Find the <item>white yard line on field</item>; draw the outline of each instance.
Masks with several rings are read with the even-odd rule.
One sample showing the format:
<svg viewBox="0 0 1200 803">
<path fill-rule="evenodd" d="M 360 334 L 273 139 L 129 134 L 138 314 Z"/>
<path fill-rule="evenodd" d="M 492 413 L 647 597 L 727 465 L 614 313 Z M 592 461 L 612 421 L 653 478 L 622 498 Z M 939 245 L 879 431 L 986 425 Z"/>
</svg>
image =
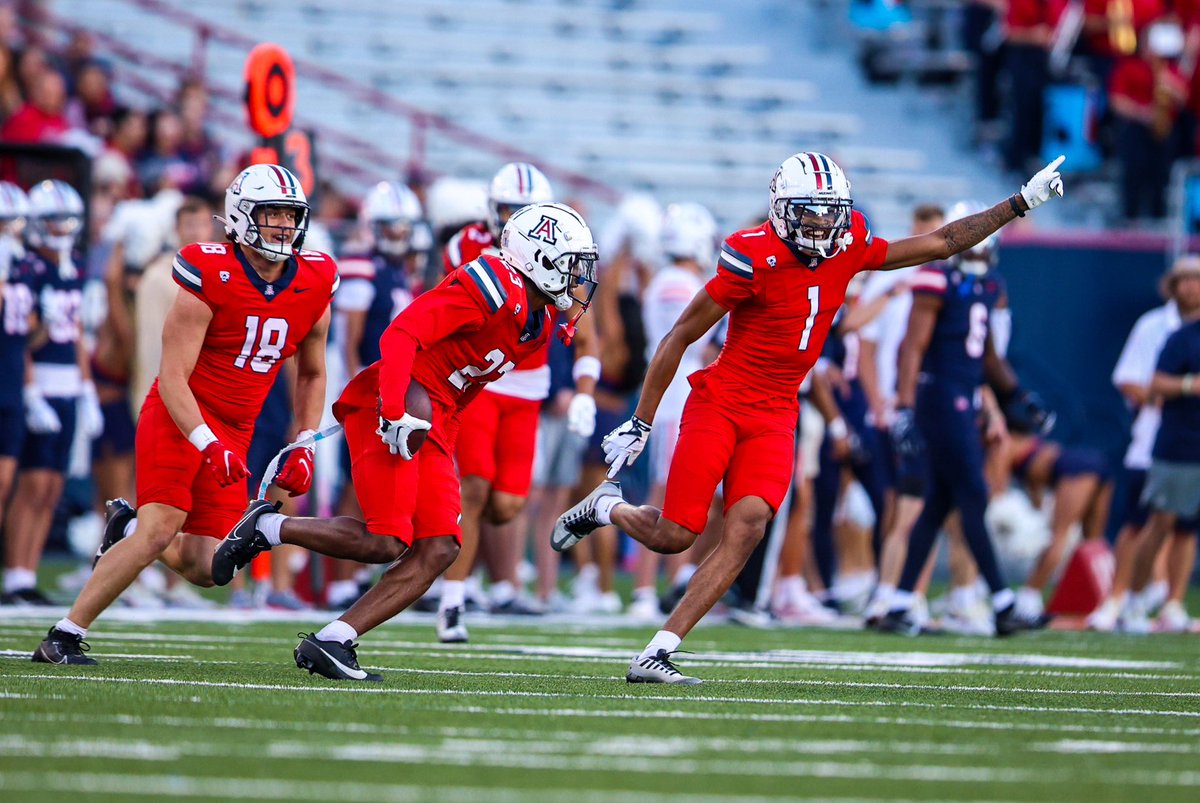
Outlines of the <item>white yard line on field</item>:
<svg viewBox="0 0 1200 803">
<path fill-rule="evenodd" d="M 1134 709 L 1055 707 L 1012 705 L 925 703 L 891 700 L 854 701 L 848 700 L 783 700 L 742 697 L 723 697 L 692 693 L 682 689 L 679 694 L 576 694 L 505 690 L 428 689 L 375 686 L 297 686 L 282 684 L 248 684 L 163 678 L 122 678 L 91 676 L 79 674 L 28 674 L 12 678 L 124 684 L 148 684 L 189 687 L 227 688 L 243 690 L 288 691 L 312 693 L 500 697 L 635 702 L 640 700 L 677 702 L 688 700 L 698 703 L 726 703 L 771 706 L 827 706 L 962 709 L 1057 714 L 1086 714 L 1200 718 L 1200 711 L 1187 711 Z"/>
</svg>

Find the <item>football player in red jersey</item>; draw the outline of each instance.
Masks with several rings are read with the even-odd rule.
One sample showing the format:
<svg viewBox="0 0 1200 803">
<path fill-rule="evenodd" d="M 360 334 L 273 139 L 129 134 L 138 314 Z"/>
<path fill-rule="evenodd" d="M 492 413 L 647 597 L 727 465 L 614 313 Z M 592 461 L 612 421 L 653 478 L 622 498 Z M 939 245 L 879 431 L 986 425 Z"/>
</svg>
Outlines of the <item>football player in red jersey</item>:
<svg viewBox="0 0 1200 803">
<path fill-rule="evenodd" d="M 521 534 L 513 528 L 500 528 L 518 516 L 529 496 L 541 404 L 550 392 L 549 340 L 544 347 L 485 389 L 463 415 L 455 452 L 462 488 L 461 552 L 443 578 L 436 629 L 440 642 L 459 643 L 469 640 L 465 619 L 465 582 L 472 571 L 481 537 L 485 532 L 497 552 L 506 557 L 502 571 L 511 577 L 493 576 L 493 587 L 507 587 L 514 595 L 505 600 L 496 599 L 504 613 L 536 613 L 536 609 L 525 607 L 513 587 L 519 558 Z M 488 187 L 488 221 L 470 224 L 453 237 L 445 248 L 443 263 L 448 272 L 485 254 L 499 254 L 496 245 L 506 222 L 519 209 L 531 203 L 552 202 L 552 185 L 539 169 L 527 163 L 515 162 L 501 166 Z M 598 351 L 590 321 L 583 319 L 575 341 L 577 391 L 568 408 L 568 427 L 585 438 L 594 432 L 596 410 L 592 394 L 599 371 Z"/>
<path fill-rule="evenodd" d="M 696 684 L 701 680 L 681 674 L 669 659 L 689 631 L 728 589 L 790 489 L 799 385 L 818 357 L 851 278 L 861 270 L 892 269 L 944 259 L 968 248 L 1063 190 L 1058 159 L 1036 174 L 1019 192 L 983 212 L 950 223 L 929 234 L 889 242 L 873 237 L 865 217 L 853 209 L 849 182 L 835 162 L 821 153 L 801 152 L 784 161 L 771 181 L 769 221 L 727 237 L 722 247 L 715 277 L 697 294 L 659 346 L 649 366 L 635 415 L 603 440 L 611 477 L 557 521 L 551 544 L 561 552 L 601 525 L 616 524 L 653 551 L 675 554 L 691 545 L 705 525 L 709 505 L 718 482 L 724 481 L 725 526 L 719 544 L 702 563 L 668 621 L 630 665 L 626 681 Z M 716 362 L 690 376 L 692 391 L 684 409 L 680 433 L 667 482 L 663 509 L 626 504 L 613 477 L 644 449 L 659 402 L 674 375 L 685 348 L 730 313 L 727 340 Z"/>
<path fill-rule="evenodd" d="M 454 560 L 460 552 L 460 489 L 453 458 L 462 412 L 483 389 L 545 346 L 553 328 L 549 307 L 565 312 L 578 304 L 577 319 L 586 309 L 595 286 L 596 246 L 586 222 L 572 209 L 562 204 L 530 204 L 512 215 L 503 231 L 499 256 L 485 255 L 451 272 L 438 286 L 419 296 L 392 321 L 380 341 L 382 359 L 360 372 L 348 385 L 332 410 L 343 425 L 351 458 L 351 473 L 365 521 L 344 517 L 324 520 L 281 516 L 267 500 L 254 501 L 213 557 L 215 580 L 219 565 L 240 569 L 256 555 L 280 543 L 299 543 L 329 556 L 371 563 L 391 563 L 378 582 L 338 619 L 301 641 L 295 651 L 297 666 L 332 679 L 382 680 L 358 666 L 355 639 L 409 607 Z M 425 389 L 432 404 L 432 420 L 419 419 L 405 408 L 411 381 Z M 408 437 L 420 429 L 429 435 L 415 454 Z"/>
<path fill-rule="evenodd" d="M 32 658 L 47 663 L 92 664 L 82 641 L 88 627 L 148 565 L 158 559 L 192 583 L 211 587 L 210 569 L 214 546 L 237 522 L 246 504 L 246 454 L 257 415 L 283 361 L 296 354 L 295 421 L 302 430 L 318 426 L 325 395 L 325 354 L 330 302 L 339 280 L 335 262 L 323 253 L 301 250 L 310 210 L 296 176 L 278 165 L 255 165 L 244 170 L 226 190 L 224 225 L 229 242 L 185 244 L 174 260 L 173 276 L 181 288 L 165 321 L 161 370 L 143 405 L 136 432 L 137 513 L 123 500 L 112 500 L 97 566 L 66 617 L 55 624 Z M 289 453 L 275 478 L 276 485 L 296 495 L 307 491 L 312 479 L 312 451 L 298 448 Z"/>
</svg>

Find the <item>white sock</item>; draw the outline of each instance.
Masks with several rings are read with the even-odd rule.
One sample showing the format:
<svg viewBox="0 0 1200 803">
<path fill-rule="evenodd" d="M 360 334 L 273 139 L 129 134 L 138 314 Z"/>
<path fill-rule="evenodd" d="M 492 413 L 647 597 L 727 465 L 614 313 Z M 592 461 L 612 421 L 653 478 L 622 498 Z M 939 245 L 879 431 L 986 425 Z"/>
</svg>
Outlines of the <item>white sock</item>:
<svg viewBox="0 0 1200 803">
<path fill-rule="evenodd" d="M 681 643 L 682 639 L 677 635 L 668 631 L 660 630 L 655 635 L 640 655 L 639 658 L 654 657 L 660 650 L 664 650 L 669 653 L 677 650 Z"/>
<path fill-rule="evenodd" d="M 998 612 L 1007 608 L 1015 602 L 1015 594 L 1011 589 L 1005 588 L 992 594 L 992 603 L 993 611 Z"/>
<path fill-rule="evenodd" d="M 900 610 L 907 611 L 912 608 L 914 601 L 914 592 L 898 589 L 891 594 L 890 611 Z"/>
<path fill-rule="evenodd" d="M 19 590 L 33 588 L 36 586 L 36 572 L 27 569 L 19 568 L 5 568 L 4 573 L 3 587 L 5 593 L 11 593 Z"/>
<path fill-rule="evenodd" d="M 645 599 L 657 602 L 657 591 L 655 586 L 642 586 L 644 587 L 635 588 L 632 593 L 632 597 L 634 601 Z"/>
<path fill-rule="evenodd" d="M 124 538 L 128 538 L 136 531 L 138 518 L 134 517 L 131 521 L 127 523 L 123 531 Z"/>
<path fill-rule="evenodd" d="M 879 583 L 876 587 L 873 593 L 873 599 L 887 601 L 891 600 L 896 590 L 894 584 L 884 583 Z"/>
<path fill-rule="evenodd" d="M 963 586 L 956 586 L 951 589 L 949 596 L 950 607 L 955 611 L 965 611 L 970 609 L 974 604 L 976 597 L 976 590 L 974 584 Z"/>
<path fill-rule="evenodd" d="M 1027 586 L 1023 586 L 1016 592 L 1016 610 L 1026 617 L 1038 616 L 1042 614 L 1044 610 L 1044 603 L 1041 592 Z"/>
<path fill-rule="evenodd" d="M 603 496 L 598 499 L 596 503 L 596 508 L 597 519 L 604 525 L 612 525 L 611 514 L 615 507 L 624 501 L 622 497 L 618 496 Z"/>
<path fill-rule="evenodd" d="M 503 580 L 492 584 L 489 590 L 490 594 L 490 598 L 493 605 L 503 605 L 515 599 L 517 595 L 514 585 L 510 581 Z"/>
<path fill-rule="evenodd" d="M 273 546 L 277 546 L 281 544 L 280 527 L 287 517 L 279 513 L 267 513 L 260 516 L 255 525 L 255 529 L 265 537 L 269 544 Z"/>
<path fill-rule="evenodd" d="M 339 602 L 350 599 L 356 596 L 358 592 L 358 583 L 354 580 L 343 580 L 331 581 L 326 590 L 326 598 L 330 603 Z"/>
<path fill-rule="evenodd" d="M 55 629 L 69 633 L 76 634 L 81 638 L 85 637 L 87 633 L 87 629 L 78 625 L 69 619 L 64 617 L 55 624 Z"/>
<path fill-rule="evenodd" d="M 349 641 L 353 641 L 358 638 L 358 634 L 355 629 L 343 621 L 339 619 L 328 624 L 320 631 L 316 635 L 316 639 L 324 641 L 333 641 L 340 644 Z"/>
<path fill-rule="evenodd" d="M 458 607 L 462 607 L 465 603 L 465 581 L 454 581 L 446 580 L 443 582 L 442 593 L 439 604 L 439 611 L 443 611 Z"/>
<path fill-rule="evenodd" d="M 674 586 L 686 586 L 697 570 L 696 564 L 692 563 L 686 563 L 678 568 L 672 580 Z M 803 583 L 802 577 L 799 582 Z"/>
</svg>

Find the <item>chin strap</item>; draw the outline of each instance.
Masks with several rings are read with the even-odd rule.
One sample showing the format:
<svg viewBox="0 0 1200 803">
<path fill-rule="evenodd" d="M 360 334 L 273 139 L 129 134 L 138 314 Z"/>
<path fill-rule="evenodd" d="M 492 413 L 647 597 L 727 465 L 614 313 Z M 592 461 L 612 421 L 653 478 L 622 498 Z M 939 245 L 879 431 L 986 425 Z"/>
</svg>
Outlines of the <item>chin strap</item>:
<svg viewBox="0 0 1200 803">
<path fill-rule="evenodd" d="M 586 310 L 582 308 L 570 321 L 559 325 L 558 330 L 558 335 L 563 344 L 570 346 L 577 331 L 576 325 L 579 320 Z"/>
</svg>

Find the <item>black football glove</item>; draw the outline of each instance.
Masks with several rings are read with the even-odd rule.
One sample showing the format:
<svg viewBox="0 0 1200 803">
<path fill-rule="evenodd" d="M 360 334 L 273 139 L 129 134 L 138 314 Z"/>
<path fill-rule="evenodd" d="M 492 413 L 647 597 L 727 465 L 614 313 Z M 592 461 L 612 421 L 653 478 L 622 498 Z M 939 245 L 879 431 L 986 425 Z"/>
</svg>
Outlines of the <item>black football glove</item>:
<svg viewBox="0 0 1200 803">
<path fill-rule="evenodd" d="M 903 407 L 896 409 L 890 429 L 890 435 L 894 451 L 899 455 L 906 458 L 916 458 L 923 454 L 925 449 L 924 440 L 916 424 L 913 408 Z"/>
<path fill-rule="evenodd" d="M 1003 405 L 1003 410 L 1009 429 L 1015 432 L 1044 436 L 1050 433 L 1056 421 L 1056 414 L 1047 407 L 1043 399 L 1035 392 L 1019 388 Z"/>
</svg>

